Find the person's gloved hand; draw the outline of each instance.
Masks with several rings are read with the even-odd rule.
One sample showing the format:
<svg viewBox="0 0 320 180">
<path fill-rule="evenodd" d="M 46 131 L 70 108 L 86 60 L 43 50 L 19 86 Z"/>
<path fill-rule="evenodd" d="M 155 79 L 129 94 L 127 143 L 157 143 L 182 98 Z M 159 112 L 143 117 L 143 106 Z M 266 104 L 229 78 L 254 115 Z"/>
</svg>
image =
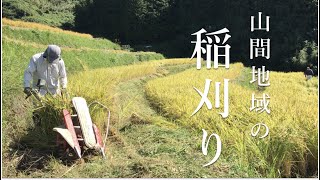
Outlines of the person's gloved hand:
<svg viewBox="0 0 320 180">
<path fill-rule="evenodd" d="M 32 94 L 31 90 L 33 90 L 29 87 L 25 87 L 23 92 L 28 96 L 31 96 Z"/>
</svg>

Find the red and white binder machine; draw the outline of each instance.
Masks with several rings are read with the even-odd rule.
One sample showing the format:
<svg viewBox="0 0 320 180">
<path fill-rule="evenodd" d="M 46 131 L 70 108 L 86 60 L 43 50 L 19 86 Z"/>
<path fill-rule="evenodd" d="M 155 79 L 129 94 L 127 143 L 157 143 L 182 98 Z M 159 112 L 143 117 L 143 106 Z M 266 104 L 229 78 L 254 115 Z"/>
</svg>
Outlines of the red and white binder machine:
<svg viewBox="0 0 320 180">
<path fill-rule="evenodd" d="M 71 115 L 67 110 L 63 110 L 64 124 L 58 127 L 52 129 L 57 132 L 57 146 L 63 148 L 64 151 L 68 151 L 71 147 L 79 158 L 81 159 L 84 148 L 93 149 L 101 152 L 103 157 L 105 158 L 105 141 L 107 137 L 110 117 L 110 112 L 108 109 L 108 123 L 105 138 L 103 142 L 98 128 L 92 121 L 89 111 L 89 107 L 93 104 L 97 104 L 107 109 L 104 105 L 98 102 L 93 102 L 88 107 L 86 100 L 81 97 L 73 97 L 72 100 L 73 106 L 76 113 L 77 114 Z"/>
</svg>

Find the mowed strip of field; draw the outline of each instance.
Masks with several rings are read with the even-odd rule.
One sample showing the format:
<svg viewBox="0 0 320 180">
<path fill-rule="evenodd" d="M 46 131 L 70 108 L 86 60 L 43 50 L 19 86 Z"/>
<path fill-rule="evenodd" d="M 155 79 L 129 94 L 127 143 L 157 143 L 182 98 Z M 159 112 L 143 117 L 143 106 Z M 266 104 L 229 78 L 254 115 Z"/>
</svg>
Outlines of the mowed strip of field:
<svg viewBox="0 0 320 180">
<path fill-rule="evenodd" d="M 202 70 L 191 69 L 173 76 L 153 80 L 148 82 L 146 86 L 146 94 L 153 105 L 158 111 L 179 124 L 198 130 L 205 129 L 210 133 L 216 133 L 221 137 L 223 145 L 221 157 L 228 160 L 233 166 L 246 172 L 252 177 L 251 175 L 258 174 L 262 177 L 281 177 L 312 176 L 317 173 L 318 149 L 318 79 L 316 78 L 306 82 L 302 73 L 292 73 L 270 72 L 270 86 L 265 88 L 257 88 L 256 84 L 250 84 L 251 76 L 250 69 L 242 67 L 242 64 L 234 64 L 228 69 L 219 68 L 218 70 L 210 69 L 212 70 L 200 69 Z M 205 104 L 192 118 L 191 115 L 200 102 L 201 96 L 195 91 L 193 87 L 197 88 L 203 93 L 206 78 L 212 80 L 208 97 L 213 106 L 213 110 L 208 110 Z M 255 94 L 255 98 L 262 97 L 263 93 L 270 96 L 268 108 L 272 111 L 270 114 L 250 111 L 252 94 Z M 229 106 L 230 114 L 228 118 L 224 119 L 218 114 L 223 111 L 223 91 L 224 79 L 230 79 L 229 84 Z M 266 124 L 270 129 L 269 136 L 264 139 L 253 138 L 250 134 L 251 128 L 256 124 L 261 122 Z M 221 107 L 217 109 L 214 107 L 215 101 L 215 87 L 214 82 L 221 82 L 220 93 Z M 210 150 L 215 152 L 213 145 Z"/>
</svg>

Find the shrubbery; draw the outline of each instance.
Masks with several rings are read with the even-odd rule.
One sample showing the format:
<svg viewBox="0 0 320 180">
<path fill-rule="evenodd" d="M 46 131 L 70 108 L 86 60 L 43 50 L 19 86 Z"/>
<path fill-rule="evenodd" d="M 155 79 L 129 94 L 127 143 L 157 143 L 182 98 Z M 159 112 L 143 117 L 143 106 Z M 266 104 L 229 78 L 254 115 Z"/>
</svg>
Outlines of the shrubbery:
<svg viewBox="0 0 320 180">
<path fill-rule="evenodd" d="M 318 47 L 316 43 L 315 42 L 305 41 L 301 50 L 298 50 L 295 55 L 292 59 L 292 69 L 295 70 L 302 70 L 306 69 L 307 66 L 311 67 L 314 71 L 317 71 L 318 57 Z"/>
</svg>

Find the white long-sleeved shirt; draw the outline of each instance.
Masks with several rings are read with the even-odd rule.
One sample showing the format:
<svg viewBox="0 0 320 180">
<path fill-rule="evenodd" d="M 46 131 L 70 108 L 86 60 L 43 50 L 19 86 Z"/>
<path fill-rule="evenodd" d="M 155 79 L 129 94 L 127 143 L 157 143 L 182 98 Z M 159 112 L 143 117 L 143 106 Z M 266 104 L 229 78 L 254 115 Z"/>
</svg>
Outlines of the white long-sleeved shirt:
<svg viewBox="0 0 320 180">
<path fill-rule="evenodd" d="M 33 88 L 37 88 L 38 79 L 42 79 L 46 81 L 46 87 L 40 89 L 40 94 L 44 96 L 47 92 L 47 88 L 52 95 L 59 94 L 60 94 L 60 88 L 66 88 L 67 86 L 67 79 L 65 65 L 63 59 L 58 60 L 51 63 L 50 63 L 43 57 L 43 53 L 38 53 L 33 56 L 30 60 L 30 62 L 24 74 L 24 87 L 31 87 L 31 82 Z"/>
</svg>

